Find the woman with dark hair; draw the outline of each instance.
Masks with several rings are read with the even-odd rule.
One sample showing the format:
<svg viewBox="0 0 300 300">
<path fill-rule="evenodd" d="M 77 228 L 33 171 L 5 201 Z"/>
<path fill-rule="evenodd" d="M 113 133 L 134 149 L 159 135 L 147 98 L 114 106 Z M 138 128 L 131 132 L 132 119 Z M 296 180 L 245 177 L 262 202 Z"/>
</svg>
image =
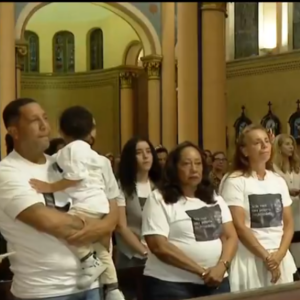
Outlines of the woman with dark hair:
<svg viewBox="0 0 300 300">
<path fill-rule="evenodd" d="M 158 158 L 160 164 L 162 168 L 163 168 L 166 162 L 168 154 L 168 150 L 166 148 L 161 145 L 160 145 L 155 148 Z"/>
<path fill-rule="evenodd" d="M 121 155 L 119 167 L 120 196 L 118 200 L 119 210 L 119 222 L 116 231 L 117 253 L 116 265 L 118 269 L 144 266 L 148 253 L 147 247 L 141 236 L 142 212 L 146 200 L 151 192 L 160 181 L 161 174 L 161 170 L 155 150 L 152 144 L 146 139 L 135 137 L 127 142 L 123 148 Z M 129 290 L 123 287 L 123 291 L 126 299 L 130 299 L 136 297 L 136 286 Z"/>
<path fill-rule="evenodd" d="M 256 288 L 260 288 L 278 284 L 293 282 L 293 275 L 297 270 L 292 256 L 289 251 L 290 244 L 294 233 L 293 218 L 291 207 L 292 202 L 286 182 L 279 174 L 273 172 L 272 157 L 272 146 L 267 132 L 262 126 L 250 125 L 243 130 L 238 139 L 231 172 L 223 178 L 220 187 L 220 193 L 230 208 L 235 226 L 239 237 L 239 244 L 237 253 L 231 265 L 230 282 L 232 291 L 244 291 Z"/>
<path fill-rule="evenodd" d="M 50 140 L 50 144 L 48 148 L 45 152 L 47 154 L 51 156 L 55 154 L 66 145 L 66 144 L 63 138 L 54 138 Z"/>
<path fill-rule="evenodd" d="M 214 187 L 216 191 L 217 193 L 219 189 L 219 186 L 223 177 L 226 172 L 226 166 L 227 160 L 224 152 L 220 151 L 216 152 L 212 155 L 212 168 L 209 174 L 209 178 Z"/>
<path fill-rule="evenodd" d="M 210 150 L 206 149 L 205 151 L 204 149 L 204 157 L 206 161 L 206 164 L 209 170 L 211 169 L 212 165 L 212 152 Z"/>
<path fill-rule="evenodd" d="M 197 146 L 189 142 L 184 142 L 177 146 L 174 150 L 170 152 L 165 166 L 164 175 L 160 188 L 152 193 L 144 207 L 142 232 L 150 250 L 144 272 L 144 300 L 181 300 L 230 292 L 227 270 L 236 251 L 237 237 L 232 221 L 229 209 L 221 197 L 216 194 L 213 187 L 208 178 L 203 177 L 206 167 L 206 162 Z"/>
</svg>

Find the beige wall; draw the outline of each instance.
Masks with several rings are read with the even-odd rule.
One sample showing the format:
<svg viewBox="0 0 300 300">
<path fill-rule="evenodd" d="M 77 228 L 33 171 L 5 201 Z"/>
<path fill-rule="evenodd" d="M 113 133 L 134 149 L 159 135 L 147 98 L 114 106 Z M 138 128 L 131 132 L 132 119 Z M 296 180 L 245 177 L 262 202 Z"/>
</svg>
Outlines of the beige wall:
<svg viewBox="0 0 300 300">
<path fill-rule="evenodd" d="M 40 73 L 53 73 L 53 57 L 52 53 L 53 49 L 53 37 L 57 31 L 69 31 L 73 33 L 75 37 L 75 72 L 82 72 L 87 71 L 87 38 L 89 31 L 93 28 L 100 28 L 103 30 L 104 42 L 104 68 L 110 68 L 118 66 L 122 64 L 123 56 L 127 46 L 131 41 L 139 39 L 136 33 L 129 24 L 117 15 L 112 15 L 100 21 L 79 22 L 71 21 L 59 21 L 47 23 L 40 23 L 37 21 L 29 21 L 26 30 L 30 30 L 34 32 L 39 36 L 40 44 Z"/>
<path fill-rule="evenodd" d="M 24 97 L 30 97 L 39 101 L 47 113 L 52 129 L 52 137 L 58 137 L 58 118 L 62 111 L 68 107 L 74 105 L 83 105 L 92 112 L 95 118 L 97 126 L 97 137 L 95 147 L 96 150 L 102 153 L 112 152 L 119 153 L 120 143 L 119 138 L 120 134 L 119 129 L 120 124 L 119 119 L 119 71 L 116 69 L 98 72 L 75 74 L 49 76 L 40 74 L 35 75 L 23 74 L 21 96 Z"/>
<path fill-rule="evenodd" d="M 294 51 L 294 52 L 282 54 L 275 56 L 270 56 L 254 58 L 227 63 L 227 94 L 228 110 L 227 122 L 229 133 L 229 156 L 232 155 L 235 142 L 235 132 L 233 126 L 234 122 L 241 114 L 241 106 L 246 105 L 246 115 L 255 123 L 260 123 L 261 119 L 267 114 L 268 110 L 267 102 L 271 101 L 273 105 L 272 107 L 273 113 L 277 115 L 280 119 L 282 127 L 282 132 L 289 132 L 288 119 L 296 110 L 296 102 L 300 97 L 300 51 Z"/>
</svg>

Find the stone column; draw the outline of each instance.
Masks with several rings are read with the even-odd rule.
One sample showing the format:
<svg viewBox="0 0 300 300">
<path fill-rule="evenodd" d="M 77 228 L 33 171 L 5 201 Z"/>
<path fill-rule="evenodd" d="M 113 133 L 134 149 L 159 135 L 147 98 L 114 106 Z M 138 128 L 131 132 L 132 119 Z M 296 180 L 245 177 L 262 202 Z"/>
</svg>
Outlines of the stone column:
<svg viewBox="0 0 300 300">
<path fill-rule="evenodd" d="M 17 94 L 17 98 L 20 98 L 21 96 L 21 72 L 24 65 L 24 58 L 25 60 L 27 53 L 28 55 L 27 44 L 24 42 L 17 42 L 15 46 L 15 51 L 16 55 L 15 60 L 16 58 L 16 84 Z"/>
<path fill-rule="evenodd" d="M 197 2 L 193 3 L 189 2 L 178 2 L 177 5 L 178 31 L 177 36 L 178 34 L 178 143 L 188 140 L 198 145 L 198 65 L 198 9 Z"/>
<path fill-rule="evenodd" d="M 133 78 L 138 76 L 136 73 L 129 71 L 125 71 L 120 74 L 120 111 L 121 133 L 120 131 L 121 137 L 121 146 L 122 148 L 129 139 L 133 137 L 134 133 L 134 103 L 133 82 Z"/>
<path fill-rule="evenodd" d="M 14 12 L 15 2 L 1 2 L 0 5 L 0 96 L 1 116 L 1 120 L 3 110 L 7 104 L 16 98 L 15 61 L 15 10 Z M 5 140 L 6 130 L 2 120 L 1 125 L 1 159 L 6 155 L 6 149 Z"/>
<path fill-rule="evenodd" d="M 175 2 L 161 2 L 162 42 L 162 53 L 163 57 L 162 64 L 162 131 L 162 144 L 169 150 L 173 148 L 177 143 L 177 114 L 176 91 L 175 64 Z"/>
<path fill-rule="evenodd" d="M 204 148 L 213 151 L 226 151 L 226 102 L 225 98 L 226 88 L 226 55 L 225 32 L 226 6 L 226 2 L 202 2 L 202 77 L 203 87 L 202 98 L 203 104 L 202 108 L 203 128 L 203 142 Z"/>
<path fill-rule="evenodd" d="M 282 6 L 282 2 L 276 2 L 276 52 L 279 53 L 281 52 L 282 48 L 282 20 L 283 22 L 282 13 L 283 13 Z"/>
<path fill-rule="evenodd" d="M 148 76 L 148 137 L 155 147 L 161 143 L 161 112 L 160 89 L 160 84 L 161 62 L 161 57 L 152 55 L 150 56 L 142 57 L 141 60 L 146 71 Z"/>
</svg>

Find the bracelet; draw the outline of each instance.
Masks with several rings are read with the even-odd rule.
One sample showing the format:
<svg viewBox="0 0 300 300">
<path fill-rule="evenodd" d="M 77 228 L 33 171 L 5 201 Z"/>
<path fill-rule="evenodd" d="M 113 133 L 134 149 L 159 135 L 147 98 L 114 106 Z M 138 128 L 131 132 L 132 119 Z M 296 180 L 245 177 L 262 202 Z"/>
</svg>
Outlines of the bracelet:
<svg viewBox="0 0 300 300">
<path fill-rule="evenodd" d="M 206 271 L 205 271 L 200 274 L 200 278 L 203 279 L 206 273 Z"/>
<path fill-rule="evenodd" d="M 228 270 L 230 267 L 230 262 L 229 261 L 221 260 L 223 259 L 219 260 L 219 263 L 222 263 L 227 271 L 228 271 Z"/>
</svg>

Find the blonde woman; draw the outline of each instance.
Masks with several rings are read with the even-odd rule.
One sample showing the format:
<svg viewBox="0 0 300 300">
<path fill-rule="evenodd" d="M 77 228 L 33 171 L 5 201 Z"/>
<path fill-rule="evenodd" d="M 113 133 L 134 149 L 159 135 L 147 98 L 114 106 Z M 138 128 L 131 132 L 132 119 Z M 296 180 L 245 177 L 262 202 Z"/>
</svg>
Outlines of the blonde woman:
<svg viewBox="0 0 300 300">
<path fill-rule="evenodd" d="M 274 170 L 284 178 L 288 186 L 290 195 L 293 202 L 292 204 L 292 208 L 294 220 L 294 230 L 295 232 L 290 249 L 292 254 L 294 257 L 298 271 L 300 268 L 300 196 L 300 166 L 299 157 L 297 151 L 297 145 L 295 139 L 291 135 L 285 134 L 280 134 L 275 138 L 273 146 L 274 153 L 273 164 Z"/>
<path fill-rule="evenodd" d="M 297 270 L 292 256 L 288 250 L 294 233 L 293 220 L 291 207 L 292 201 L 289 194 L 288 188 L 283 178 L 272 170 L 272 164 L 271 155 L 272 145 L 268 134 L 264 128 L 260 126 L 250 125 L 243 130 L 238 140 L 232 165 L 231 172 L 224 176 L 220 186 L 220 194 L 230 208 L 233 220 L 239 239 L 238 251 L 231 264 L 230 282 L 231 292 L 242 291 L 265 287 L 275 284 L 280 284 L 293 282 L 293 275 Z"/>
</svg>

